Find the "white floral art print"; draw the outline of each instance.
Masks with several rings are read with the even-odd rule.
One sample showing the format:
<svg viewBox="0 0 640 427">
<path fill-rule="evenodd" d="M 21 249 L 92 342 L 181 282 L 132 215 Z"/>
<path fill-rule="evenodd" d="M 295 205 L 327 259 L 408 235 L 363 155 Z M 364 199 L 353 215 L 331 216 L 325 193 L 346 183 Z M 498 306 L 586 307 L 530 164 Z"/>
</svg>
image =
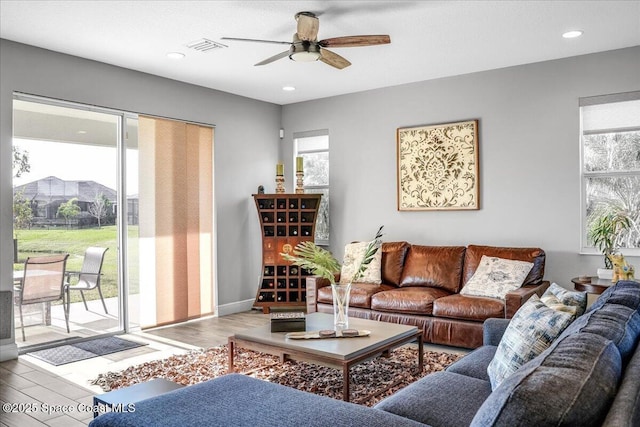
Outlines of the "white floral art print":
<svg viewBox="0 0 640 427">
<path fill-rule="evenodd" d="M 479 210 L 478 165 L 478 120 L 462 122 L 409 128 L 398 128 L 397 133 L 397 182 L 398 210 Z"/>
</svg>

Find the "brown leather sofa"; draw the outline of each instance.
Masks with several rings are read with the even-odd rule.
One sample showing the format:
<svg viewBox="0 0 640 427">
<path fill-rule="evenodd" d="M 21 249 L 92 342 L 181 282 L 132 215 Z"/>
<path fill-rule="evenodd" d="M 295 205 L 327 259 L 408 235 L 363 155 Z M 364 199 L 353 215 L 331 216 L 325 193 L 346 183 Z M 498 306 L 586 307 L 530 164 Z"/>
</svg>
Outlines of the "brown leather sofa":
<svg viewBox="0 0 640 427">
<path fill-rule="evenodd" d="M 350 316 L 386 322 L 414 325 L 422 330 L 425 342 L 475 349 L 483 344 L 483 322 L 488 318 L 511 318 L 521 305 L 534 293 L 542 295 L 550 283 L 543 280 L 545 260 L 545 252 L 539 248 L 514 248 L 471 245 L 467 246 L 430 246 L 412 245 L 406 242 L 383 242 L 382 247 L 382 284 L 360 283 L 352 284 L 349 307 Z M 522 287 L 507 294 L 505 301 L 493 298 L 462 295 L 459 292 L 473 275 L 483 255 L 530 262 L 534 264 Z M 328 280 L 318 277 L 311 277 L 306 280 L 307 294 L 307 311 L 333 313 L 331 286 Z"/>
</svg>

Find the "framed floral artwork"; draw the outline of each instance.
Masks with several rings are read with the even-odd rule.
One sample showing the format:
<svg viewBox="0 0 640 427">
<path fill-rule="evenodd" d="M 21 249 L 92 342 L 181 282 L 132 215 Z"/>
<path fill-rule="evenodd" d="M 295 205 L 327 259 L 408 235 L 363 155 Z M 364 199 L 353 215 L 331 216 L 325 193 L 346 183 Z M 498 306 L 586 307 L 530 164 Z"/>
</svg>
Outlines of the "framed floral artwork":
<svg viewBox="0 0 640 427">
<path fill-rule="evenodd" d="M 423 210 L 479 210 L 478 125 L 478 120 L 397 129 L 397 188 L 398 210 L 402 211 Z"/>
</svg>

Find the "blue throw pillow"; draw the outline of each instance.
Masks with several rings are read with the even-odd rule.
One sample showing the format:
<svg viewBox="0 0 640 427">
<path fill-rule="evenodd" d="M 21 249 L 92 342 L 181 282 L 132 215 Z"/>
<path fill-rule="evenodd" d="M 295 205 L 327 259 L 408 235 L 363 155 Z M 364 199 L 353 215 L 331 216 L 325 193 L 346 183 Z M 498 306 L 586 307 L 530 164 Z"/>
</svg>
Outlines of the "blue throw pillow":
<svg viewBox="0 0 640 427">
<path fill-rule="evenodd" d="M 545 351 L 574 319 L 574 314 L 568 312 L 555 310 L 549 307 L 534 294 L 515 314 L 505 332 L 499 344 L 494 357 L 488 366 L 487 370 L 493 391 L 497 388 L 501 382 L 515 372 L 523 365 Z"/>
</svg>

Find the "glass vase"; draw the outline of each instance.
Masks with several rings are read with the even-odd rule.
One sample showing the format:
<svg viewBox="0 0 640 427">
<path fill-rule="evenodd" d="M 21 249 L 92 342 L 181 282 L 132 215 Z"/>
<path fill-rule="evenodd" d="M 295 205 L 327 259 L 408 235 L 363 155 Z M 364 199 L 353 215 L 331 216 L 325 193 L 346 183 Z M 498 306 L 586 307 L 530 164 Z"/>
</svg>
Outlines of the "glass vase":
<svg viewBox="0 0 640 427">
<path fill-rule="evenodd" d="M 334 325 L 336 329 L 344 329 L 348 328 L 348 317 L 349 299 L 351 287 L 351 283 L 346 284 L 332 284 L 332 290 L 334 314 Z"/>
</svg>

